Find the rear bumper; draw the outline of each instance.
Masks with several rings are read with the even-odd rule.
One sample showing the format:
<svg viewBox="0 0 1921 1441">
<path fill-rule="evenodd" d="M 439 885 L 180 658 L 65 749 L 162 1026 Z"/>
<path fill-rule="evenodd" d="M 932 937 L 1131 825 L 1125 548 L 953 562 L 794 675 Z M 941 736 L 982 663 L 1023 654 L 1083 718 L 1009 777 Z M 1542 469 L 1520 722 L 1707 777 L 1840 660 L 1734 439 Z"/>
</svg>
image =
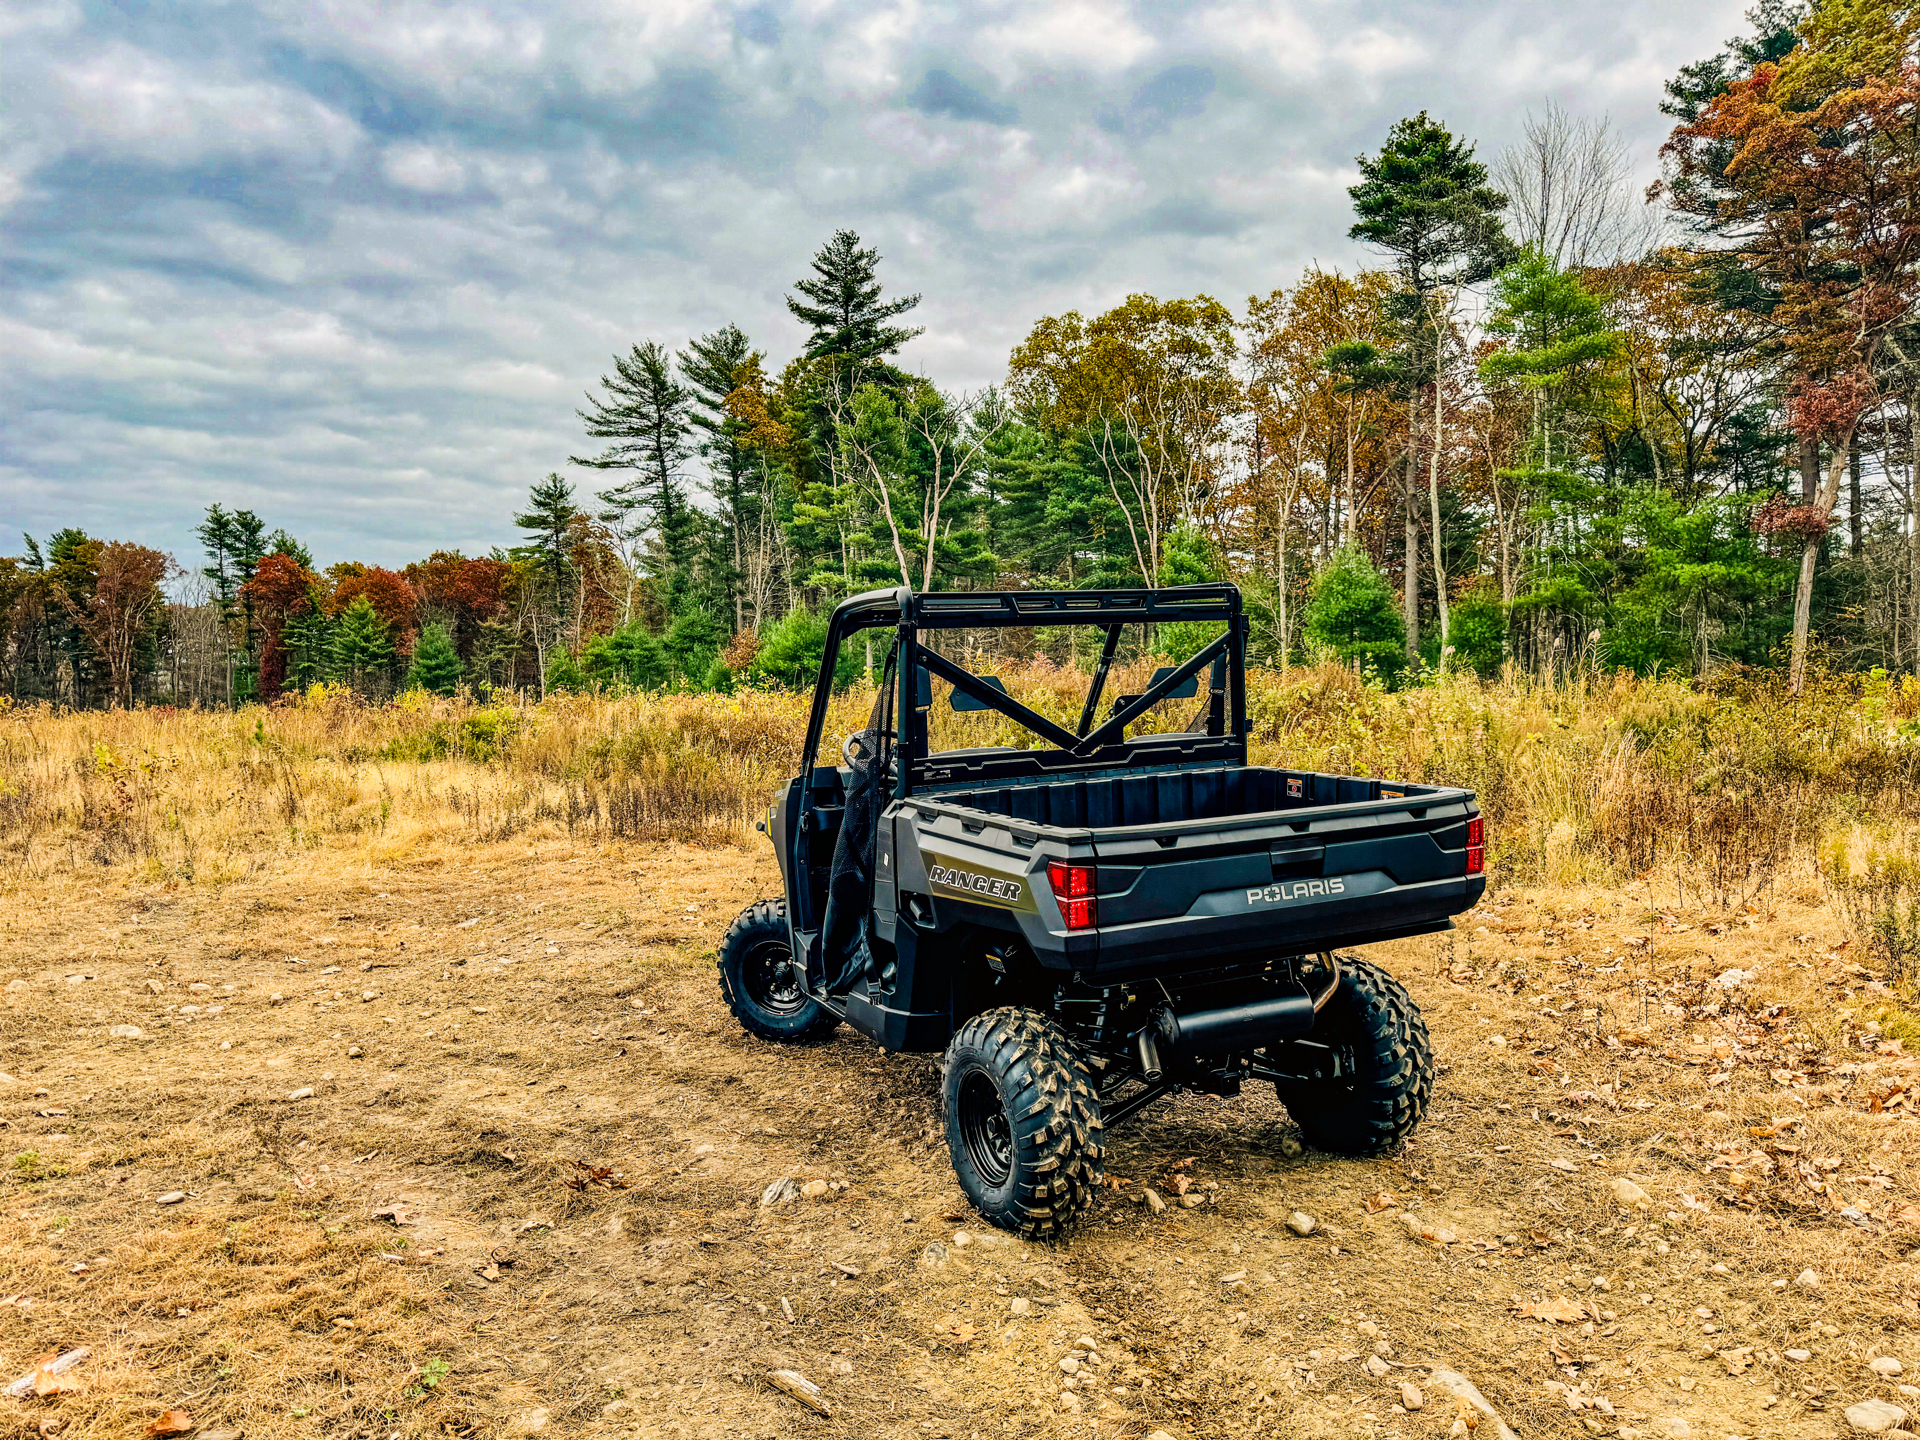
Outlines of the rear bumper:
<svg viewBox="0 0 1921 1441">
<path fill-rule="evenodd" d="M 1187 914 L 1100 927 L 1094 974 L 1115 979 L 1129 971 L 1239 955 L 1301 955 L 1451 928 L 1451 916 L 1470 908 L 1485 890 L 1485 876 L 1456 877 L 1396 886 L 1384 871 L 1368 871 L 1357 875 L 1278 882 L 1265 886 L 1208 892 L 1196 898 Z"/>
</svg>

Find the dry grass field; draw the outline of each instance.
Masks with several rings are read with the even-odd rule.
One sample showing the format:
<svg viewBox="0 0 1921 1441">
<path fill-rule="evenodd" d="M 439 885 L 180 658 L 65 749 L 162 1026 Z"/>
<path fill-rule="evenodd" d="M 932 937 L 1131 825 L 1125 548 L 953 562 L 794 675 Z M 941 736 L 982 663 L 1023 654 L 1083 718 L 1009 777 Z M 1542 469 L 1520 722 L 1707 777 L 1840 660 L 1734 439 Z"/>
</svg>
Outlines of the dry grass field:
<svg viewBox="0 0 1921 1441">
<path fill-rule="evenodd" d="M 711 958 L 730 918 L 778 884 L 770 852 L 742 827 L 797 745 L 793 697 L 580 699 L 537 707 L 424 705 L 367 711 L 335 696 L 268 713 L 0 716 L 0 1123 L 8 1224 L 0 1243 L 0 1360 L 18 1377 L 43 1356 L 88 1348 L 52 1394 L 0 1401 L 9 1435 L 141 1435 L 173 1409 L 186 1434 L 305 1435 L 1450 1435 L 1466 1417 L 1427 1378 L 1434 1367 L 1469 1376 L 1520 1435 L 1852 1435 L 1843 1409 L 1873 1396 L 1916 1413 L 1916 1028 L 1901 909 L 1912 894 L 1913 691 L 1854 687 L 1802 705 L 1638 687 L 1441 689 L 1395 698 L 1303 672 L 1261 686 L 1262 748 L 1331 769 L 1454 776 L 1487 794 L 1500 874 L 1455 933 L 1376 948 L 1425 1009 L 1443 1070 L 1430 1118 L 1402 1155 L 1363 1163 L 1306 1152 L 1271 1093 L 1164 1103 L 1111 1135 L 1108 1190 L 1085 1227 L 1056 1247 L 1010 1240 L 966 1213 L 937 1132 L 935 1058 L 885 1056 L 851 1033 L 797 1052 L 751 1042 L 720 1005 Z M 782 1367 L 818 1382 L 832 1416 L 805 1411 L 768 1381 Z M 761 1204 L 781 1178 L 828 1183 L 818 1196 Z"/>
</svg>

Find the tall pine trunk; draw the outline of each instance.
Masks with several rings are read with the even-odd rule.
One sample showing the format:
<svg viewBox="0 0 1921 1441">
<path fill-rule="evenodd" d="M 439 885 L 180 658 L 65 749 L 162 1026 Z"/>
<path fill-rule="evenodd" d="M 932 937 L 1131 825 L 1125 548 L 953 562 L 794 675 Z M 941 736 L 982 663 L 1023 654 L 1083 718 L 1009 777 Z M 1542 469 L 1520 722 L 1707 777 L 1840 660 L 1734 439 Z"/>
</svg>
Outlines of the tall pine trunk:
<svg viewBox="0 0 1921 1441">
<path fill-rule="evenodd" d="M 1443 434 L 1443 399 L 1437 334 L 1437 358 L 1434 419 L 1429 470 L 1429 495 L 1433 567 L 1436 581 L 1440 634 L 1439 665 L 1446 669 L 1450 624 L 1447 577 L 1444 563 L 1442 530 L 1438 491 L 1438 475 Z"/>
</svg>

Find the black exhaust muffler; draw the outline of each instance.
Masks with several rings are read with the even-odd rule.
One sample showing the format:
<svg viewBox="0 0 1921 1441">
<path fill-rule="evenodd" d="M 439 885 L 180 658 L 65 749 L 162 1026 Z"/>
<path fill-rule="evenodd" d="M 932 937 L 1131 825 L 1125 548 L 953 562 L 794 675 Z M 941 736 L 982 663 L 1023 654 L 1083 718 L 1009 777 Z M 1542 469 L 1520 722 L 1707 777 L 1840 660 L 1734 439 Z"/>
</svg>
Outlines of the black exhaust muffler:
<svg viewBox="0 0 1921 1441">
<path fill-rule="evenodd" d="M 1272 973 L 1226 980 L 1188 989 L 1156 1008 L 1150 1023 L 1135 1038 L 1137 1058 L 1144 1070 L 1160 1071 L 1160 1052 L 1166 1050 L 1184 1058 L 1219 1057 L 1307 1037 L 1313 1030 L 1317 1013 L 1332 993 L 1339 976 L 1337 967 L 1322 995 L 1311 995 L 1304 987 Z"/>
</svg>

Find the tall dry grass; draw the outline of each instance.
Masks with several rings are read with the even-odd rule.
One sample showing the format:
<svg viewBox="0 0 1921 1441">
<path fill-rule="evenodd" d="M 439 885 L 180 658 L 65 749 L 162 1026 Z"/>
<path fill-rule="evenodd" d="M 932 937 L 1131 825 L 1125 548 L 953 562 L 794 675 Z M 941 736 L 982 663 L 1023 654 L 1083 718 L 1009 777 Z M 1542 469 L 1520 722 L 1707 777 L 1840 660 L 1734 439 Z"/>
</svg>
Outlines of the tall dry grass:
<svg viewBox="0 0 1921 1441">
<path fill-rule="evenodd" d="M 744 838 L 797 763 L 809 697 L 787 692 L 558 696 L 542 702 L 442 700 L 417 693 L 374 707 L 337 688 L 321 687 L 269 710 L 77 712 L 27 706 L 0 713 L 0 874 L 131 866 L 154 877 L 216 883 L 304 857 L 398 864 L 463 842 L 540 835 L 609 840 Z M 1915 869 L 1847 855 L 1913 855 L 1916 794 L 1916 687 L 1913 678 L 1827 677 L 1798 700 L 1767 680 L 1710 686 L 1618 676 L 1557 681 L 1452 679 L 1401 693 L 1371 688 L 1336 666 L 1250 673 L 1254 760 L 1305 769 L 1471 786 L 1490 820 L 1493 865 L 1514 878 L 1598 884 L 1659 869 L 1700 900 L 1729 907 L 1754 899 L 1791 863 L 1811 865 L 1826 837 L 1826 879 L 1848 901 L 1851 874 L 1877 889 L 1854 905 L 1881 934 L 1910 935 Z M 1041 660 L 999 672 L 1012 693 L 1030 707 L 1071 726 L 1086 690 L 1082 672 Z M 931 721 L 937 746 L 1030 743 L 1028 734 L 995 713 L 954 714 L 939 684 Z M 833 700 L 821 760 L 867 718 L 874 691 L 857 685 Z M 1166 702 L 1144 728 L 1181 729 L 1194 713 L 1195 701 Z M 1144 689 L 1149 665 L 1116 668 L 1109 694 Z"/>
</svg>

